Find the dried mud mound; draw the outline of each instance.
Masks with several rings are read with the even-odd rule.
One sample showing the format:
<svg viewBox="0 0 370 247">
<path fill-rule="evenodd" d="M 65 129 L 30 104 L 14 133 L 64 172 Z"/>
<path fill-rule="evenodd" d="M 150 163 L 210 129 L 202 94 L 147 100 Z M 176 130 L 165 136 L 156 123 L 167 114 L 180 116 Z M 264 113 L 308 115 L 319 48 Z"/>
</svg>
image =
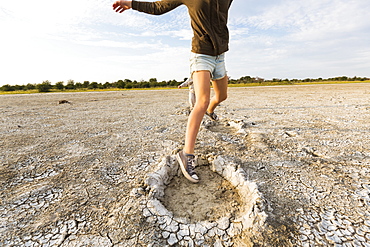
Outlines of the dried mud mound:
<svg viewBox="0 0 370 247">
<path fill-rule="evenodd" d="M 197 172 L 202 175 L 201 180 L 198 184 L 186 182 L 181 174 L 174 176 L 171 181 L 166 187 L 164 196 L 161 200 L 162 204 L 170 211 L 173 212 L 174 217 L 181 218 L 185 218 L 189 219 L 189 222 L 194 223 L 207 220 L 211 221 L 215 221 L 220 218 L 230 215 L 234 215 L 238 213 L 242 202 L 237 190 L 226 180 L 220 175 L 210 169 L 208 164 L 197 167 Z"/>
<path fill-rule="evenodd" d="M 179 167 L 174 157 L 168 157 L 162 161 L 158 170 L 150 174 L 146 182 L 149 187 L 149 199 L 143 207 L 144 216 L 148 217 L 148 221 L 159 224 L 162 231 L 162 235 L 170 245 L 178 244 L 182 246 L 199 246 L 216 241 L 221 244 L 230 246 L 234 244 L 232 240 L 246 231 L 258 231 L 263 227 L 266 216 L 262 211 L 261 198 L 255 183 L 247 181 L 245 172 L 232 163 L 232 160 L 221 157 L 217 157 L 213 162 L 211 169 L 198 169 L 202 177 L 200 184 L 191 184 L 182 178 Z M 175 174 L 181 176 L 175 178 Z"/>
<path fill-rule="evenodd" d="M 17 95 L 0 95 L 0 246 L 169 246 L 305 246 L 369 246 L 370 238 L 370 85 L 359 84 L 239 88 L 229 88 L 229 99 L 216 109 L 221 121 L 211 122 L 205 118 L 197 140 L 198 173 L 204 183 L 196 188 L 179 174 L 173 156 L 183 145 L 187 116 L 187 92 L 183 90 Z M 259 189 L 252 204 L 248 205 L 240 187 L 243 183 Z M 167 166 L 171 168 L 161 180 L 163 185 L 151 176 Z M 227 173 L 220 172 L 216 167 L 231 167 Z M 66 100 L 71 104 L 59 104 L 59 100 Z M 232 180 L 242 174 L 243 180 Z"/>
</svg>

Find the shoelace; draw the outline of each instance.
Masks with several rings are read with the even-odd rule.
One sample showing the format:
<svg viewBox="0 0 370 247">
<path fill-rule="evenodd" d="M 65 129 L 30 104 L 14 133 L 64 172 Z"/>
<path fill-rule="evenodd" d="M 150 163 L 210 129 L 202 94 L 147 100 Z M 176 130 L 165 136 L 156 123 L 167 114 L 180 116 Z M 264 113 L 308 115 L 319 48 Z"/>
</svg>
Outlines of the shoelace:
<svg viewBox="0 0 370 247">
<path fill-rule="evenodd" d="M 187 165 L 186 169 L 191 176 L 195 174 L 196 174 L 194 170 L 194 168 L 195 158 L 192 156 L 191 156 L 187 158 Z"/>
</svg>

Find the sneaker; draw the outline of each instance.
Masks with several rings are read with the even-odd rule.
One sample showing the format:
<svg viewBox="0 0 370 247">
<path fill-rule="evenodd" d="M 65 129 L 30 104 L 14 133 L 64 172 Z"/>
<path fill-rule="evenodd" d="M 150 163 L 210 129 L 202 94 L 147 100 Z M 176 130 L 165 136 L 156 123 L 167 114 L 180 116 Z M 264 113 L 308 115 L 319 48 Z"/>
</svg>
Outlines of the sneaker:
<svg viewBox="0 0 370 247">
<path fill-rule="evenodd" d="M 181 169 L 182 172 L 187 179 L 194 183 L 198 183 L 199 182 L 199 178 L 195 172 L 194 169 L 195 160 L 195 156 L 191 154 L 187 154 L 183 151 L 181 151 L 175 155 L 180 165 Z"/>
<path fill-rule="evenodd" d="M 206 115 L 210 117 L 212 120 L 217 121 L 219 118 L 218 117 L 214 112 L 210 113 L 207 111 L 206 110 Z"/>
</svg>

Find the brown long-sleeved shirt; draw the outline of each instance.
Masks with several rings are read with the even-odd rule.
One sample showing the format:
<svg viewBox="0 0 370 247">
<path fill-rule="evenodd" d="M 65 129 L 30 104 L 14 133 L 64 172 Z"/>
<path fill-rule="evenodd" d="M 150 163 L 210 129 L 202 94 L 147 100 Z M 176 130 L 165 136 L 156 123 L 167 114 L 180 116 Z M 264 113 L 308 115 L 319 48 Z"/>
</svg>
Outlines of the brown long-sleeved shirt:
<svg viewBox="0 0 370 247">
<path fill-rule="evenodd" d="M 181 5 L 187 6 L 191 21 L 191 25 L 193 30 L 192 48 L 192 52 L 214 56 L 222 54 L 228 50 L 229 38 L 229 34 L 227 26 L 228 11 L 233 0 L 165 0 L 153 2 L 145 2 L 132 0 L 132 9 L 155 15 L 160 15 L 170 11 Z"/>
</svg>

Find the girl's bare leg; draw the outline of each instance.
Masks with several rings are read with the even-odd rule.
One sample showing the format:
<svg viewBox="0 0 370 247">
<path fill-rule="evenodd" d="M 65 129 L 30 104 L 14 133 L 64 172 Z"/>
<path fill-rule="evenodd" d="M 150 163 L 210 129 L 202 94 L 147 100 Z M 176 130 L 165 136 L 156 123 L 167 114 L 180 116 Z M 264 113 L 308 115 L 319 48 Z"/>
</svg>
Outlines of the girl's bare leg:
<svg viewBox="0 0 370 247">
<path fill-rule="evenodd" d="M 215 109 L 222 101 L 226 100 L 227 96 L 228 82 L 228 76 L 226 76 L 222 78 L 221 79 L 212 81 L 212 85 L 215 93 L 211 100 L 207 110 L 208 113 L 213 113 Z"/>
<path fill-rule="evenodd" d="M 194 151 L 196 139 L 203 117 L 209 105 L 210 101 L 210 71 L 198 71 L 193 73 L 193 80 L 195 93 L 196 97 L 196 101 L 194 107 L 189 116 L 187 125 L 185 141 L 184 151 L 189 154 L 194 154 Z"/>
</svg>

